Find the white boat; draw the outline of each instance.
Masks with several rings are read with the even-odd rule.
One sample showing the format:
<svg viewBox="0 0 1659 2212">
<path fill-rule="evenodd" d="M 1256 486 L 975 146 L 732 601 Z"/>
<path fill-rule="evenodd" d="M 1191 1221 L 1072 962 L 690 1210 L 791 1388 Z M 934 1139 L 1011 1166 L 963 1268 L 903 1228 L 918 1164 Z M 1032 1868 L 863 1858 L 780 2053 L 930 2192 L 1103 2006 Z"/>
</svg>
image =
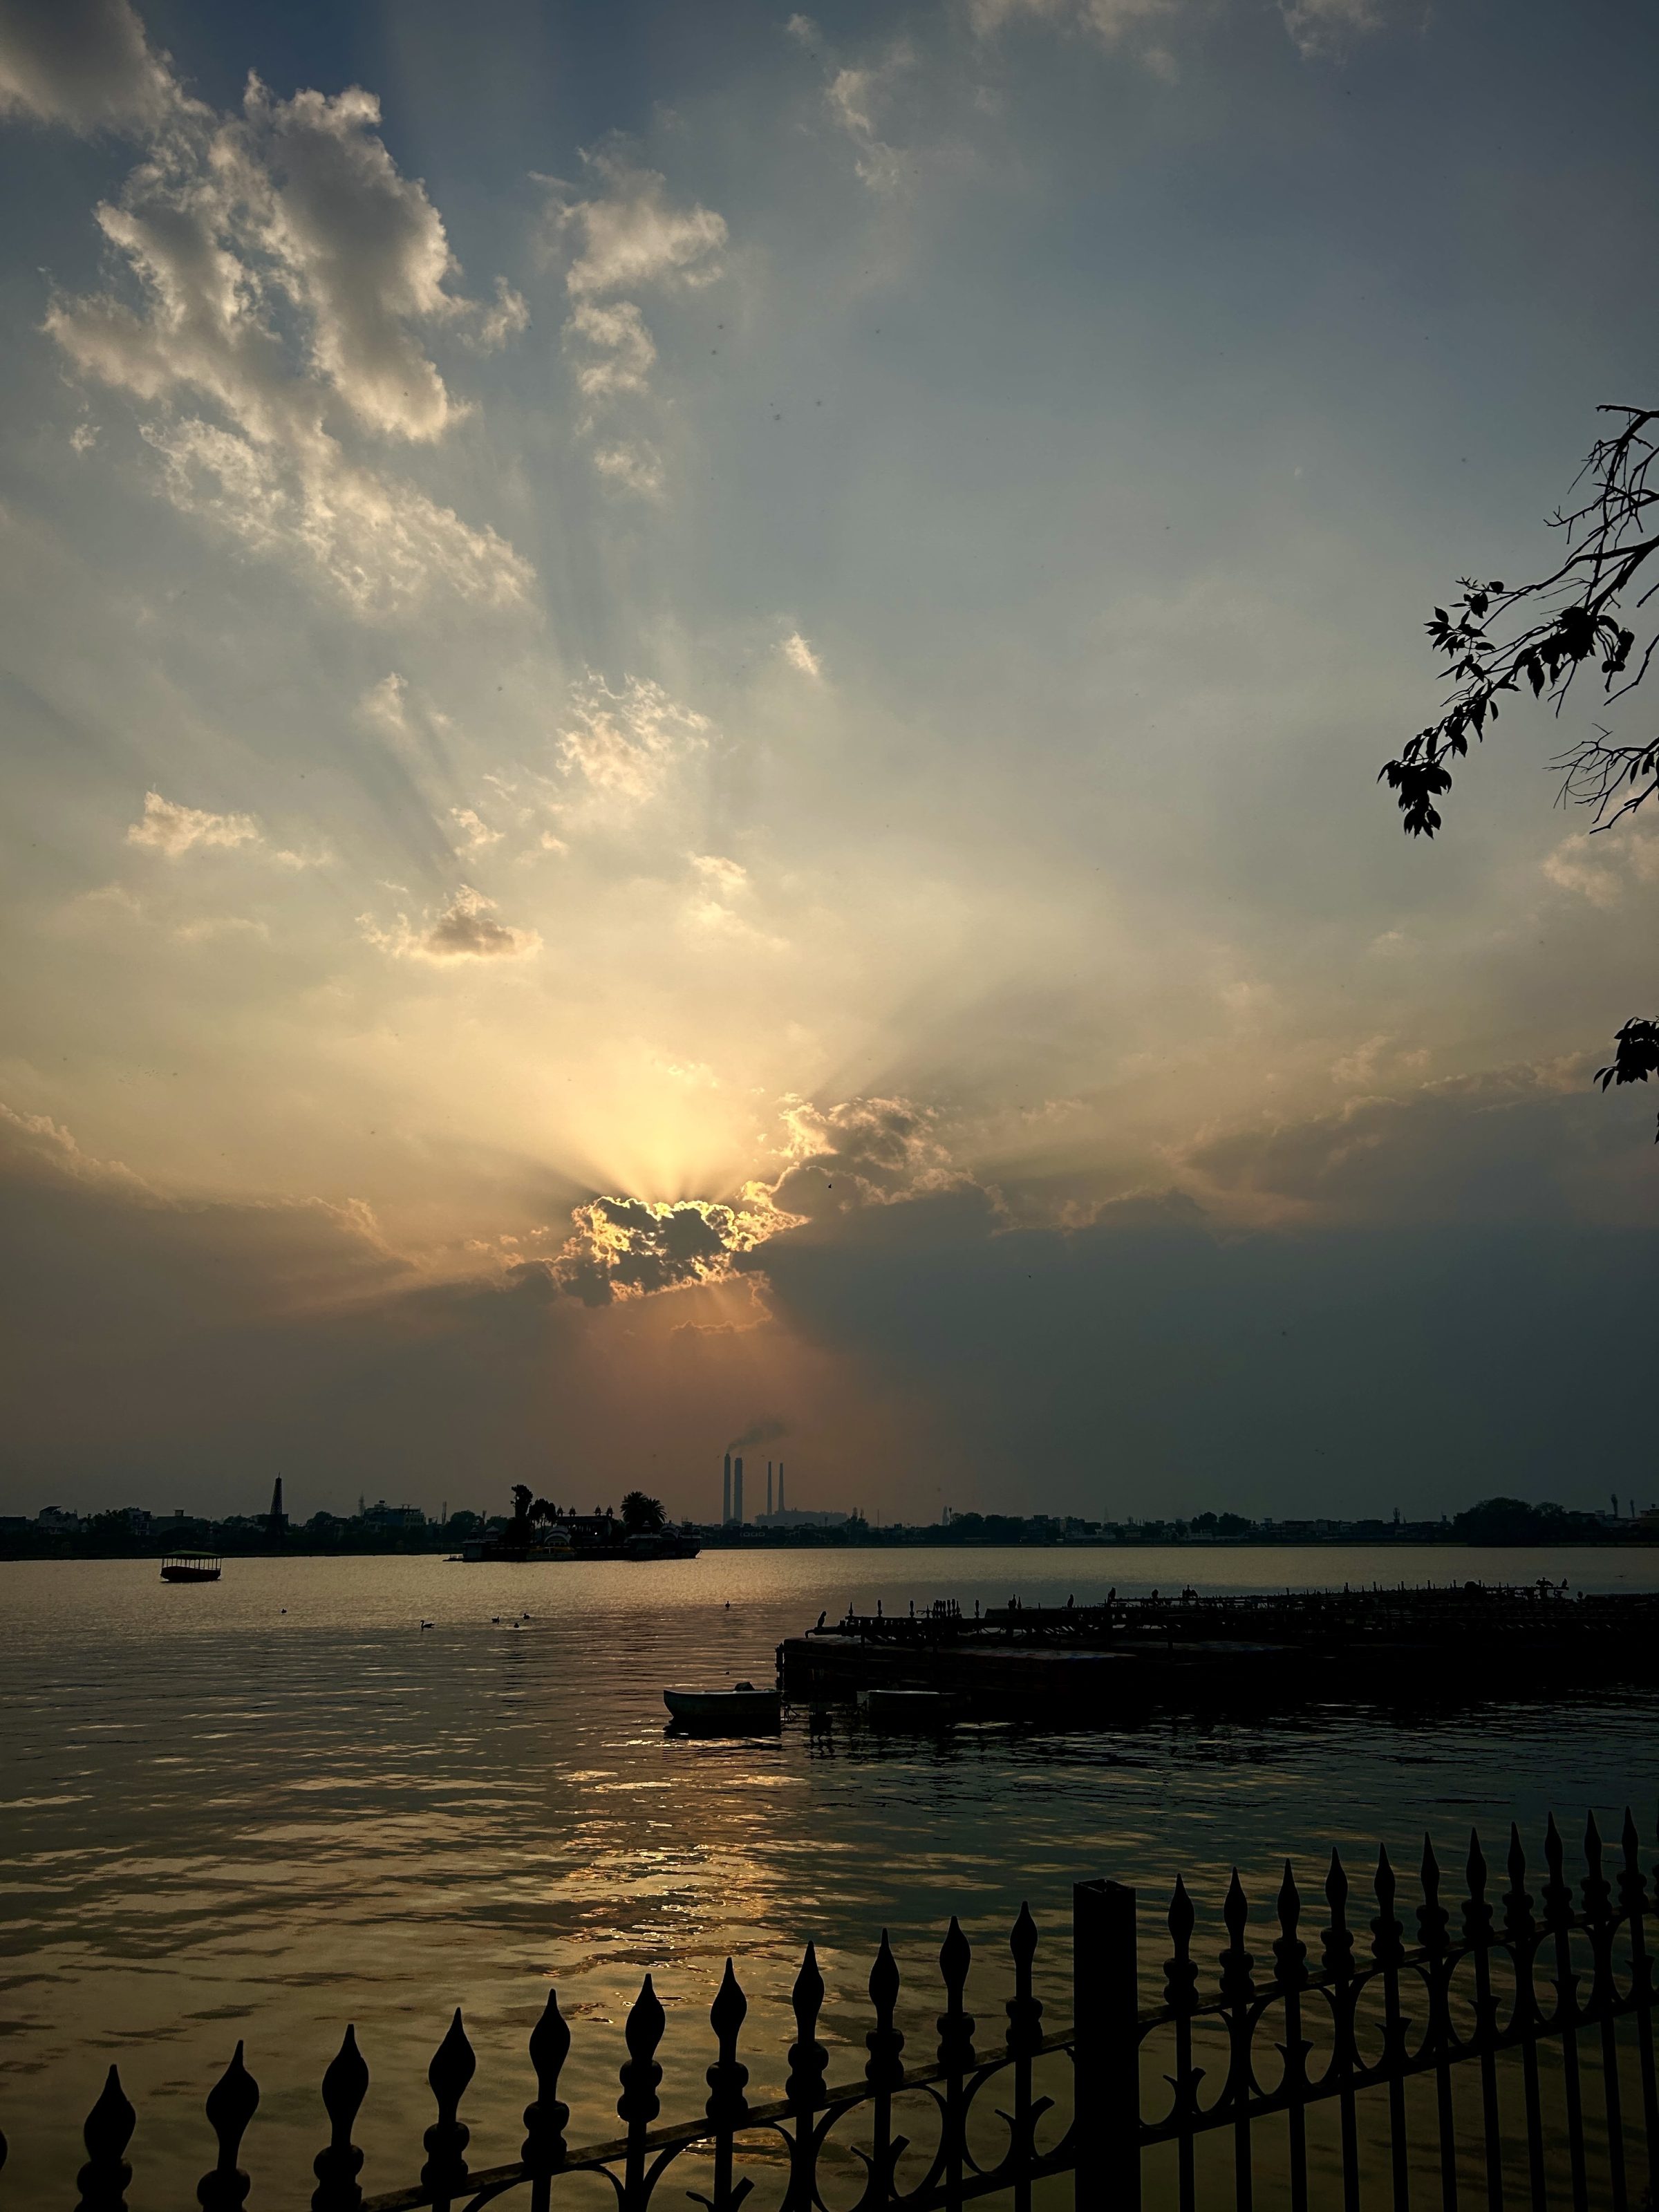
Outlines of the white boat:
<svg viewBox="0 0 1659 2212">
<path fill-rule="evenodd" d="M 757 1688 L 749 1681 L 741 1681 L 727 1691 L 664 1690 L 664 1701 L 673 1723 L 699 1733 L 733 1733 L 775 1728 L 781 1722 L 781 1694 L 776 1688 Z"/>
</svg>

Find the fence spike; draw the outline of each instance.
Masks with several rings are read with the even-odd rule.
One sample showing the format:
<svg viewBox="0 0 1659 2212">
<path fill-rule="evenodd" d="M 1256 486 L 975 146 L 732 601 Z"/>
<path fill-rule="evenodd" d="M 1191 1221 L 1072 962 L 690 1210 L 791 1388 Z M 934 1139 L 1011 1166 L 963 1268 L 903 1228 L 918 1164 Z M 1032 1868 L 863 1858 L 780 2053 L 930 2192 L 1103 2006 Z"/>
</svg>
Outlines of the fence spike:
<svg viewBox="0 0 1659 2212">
<path fill-rule="evenodd" d="M 1042 2039 L 1042 2003 L 1032 1993 L 1033 1965 L 1038 1943 L 1038 1931 L 1027 1904 L 1024 1901 L 1010 1934 L 1009 1945 L 1015 1968 L 1015 1993 L 1004 2005 L 1009 2022 L 1007 2043 L 1010 2052 L 1018 2056 L 1030 2053 Z"/>
<path fill-rule="evenodd" d="M 1223 2000 L 1237 2004 L 1247 2002 L 1253 1992 L 1253 1957 L 1244 1945 L 1249 1907 L 1237 1870 L 1234 1867 L 1223 1908 L 1223 1917 L 1231 1941 L 1219 1955 Z"/>
<path fill-rule="evenodd" d="M 1628 1805 L 1625 1810 L 1620 1838 L 1624 1865 L 1620 1878 L 1620 1898 L 1626 1912 L 1635 1906 L 1638 1909 L 1645 1906 L 1645 1885 L 1640 1863 L 1640 1835 Z"/>
<path fill-rule="evenodd" d="M 1531 1909 L 1534 1900 L 1526 1886 L 1527 1870 L 1524 1851 L 1517 1826 L 1512 1823 L 1510 1844 L 1507 1862 L 1509 1886 L 1504 1899 L 1504 1923 L 1506 1939 L 1515 1945 L 1524 1945 L 1531 1940 L 1535 1925 Z"/>
<path fill-rule="evenodd" d="M 1166 1920 L 1174 1950 L 1164 1970 L 1167 2004 L 1178 2014 L 1188 2014 L 1195 2009 L 1199 1967 L 1190 1958 L 1190 1944 L 1195 1923 L 1194 1908 L 1181 1877 L 1177 1876 Z"/>
<path fill-rule="evenodd" d="M 1611 1887 L 1604 1873 L 1604 1849 L 1593 1810 L 1587 1816 L 1584 1849 L 1587 1871 L 1582 1887 L 1584 1912 L 1591 1919 L 1604 1919 L 1610 1909 Z"/>
<path fill-rule="evenodd" d="M 1494 1915 L 1486 1898 L 1488 1870 L 1478 1835 L 1472 1827 L 1465 1870 L 1468 1894 L 1462 1913 L 1465 1941 L 1484 1944 L 1489 1938 Z"/>
<path fill-rule="evenodd" d="M 125 2191 L 131 2178 L 131 2170 L 124 2157 L 136 2124 L 136 2112 L 122 2090 L 116 2065 L 110 2065 L 103 2087 L 83 2126 L 83 2142 L 88 2157 L 76 2177 L 81 2195 L 78 2212 L 125 2212 Z"/>
<path fill-rule="evenodd" d="M 428 2155 L 421 2173 L 422 2183 L 434 2196 L 443 2197 L 462 2193 L 468 2175 L 465 2155 L 471 2130 L 459 2119 L 459 2104 L 476 2071 L 476 2058 L 465 2032 L 461 2010 L 457 2007 L 449 2028 L 428 2068 L 428 2084 L 438 2106 L 438 2119 L 424 2132 L 423 2143 Z"/>
<path fill-rule="evenodd" d="M 1286 1858 L 1277 1901 L 1277 1911 L 1280 1929 L 1279 1937 L 1272 1944 L 1279 1983 L 1283 1986 L 1297 1986 L 1306 1979 L 1305 1962 L 1308 1947 L 1299 1940 L 1298 1931 L 1301 1902 L 1291 1862 Z"/>
<path fill-rule="evenodd" d="M 721 2041 L 736 2038 L 746 2016 L 748 2008 L 746 1996 L 736 1978 L 732 1959 L 728 1955 L 720 1984 L 711 2008 L 710 2019 L 717 2037 Z"/>
<path fill-rule="evenodd" d="M 1447 1944 L 1449 1915 L 1440 1904 L 1441 1872 L 1430 1836 L 1425 1832 L 1419 1874 L 1424 1899 L 1416 1914 L 1420 1941 L 1425 1949 L 1434 1954 L 1443 1952 Z"/>
<path fill-rule="evenodd" d="M 619 2071 L 623 2094 L 617 2104 L 617 2113 L 632 2130 L 641 2130 L 658 2116 L 660 2104 L 654 2092 L 662 2079 L 662 2069 L 654 2063 L 654 2055 L 665 2028 L 665 2016 L 653 1988 L 652 1975 L 647 1973 L 625 2024 L 624 2038 L 630 2057 Z"/>
<path fill-rule="evenodd" d="M 339 2050 L 324 2074 L 320 2094 L 331 2126 L 331 2142 L 314 2158 L 312 2167 L 319 2185 L 311 2199 L 312 2212 L 356 2212 L 362 2199 L 357 2179 L 364 2162 L 364 2154 L 351 2143 L 352 2130 L 368 2087 L 369 2073 L 356 2042 L 354 2025 L 348 2024 Z"/>
<path fill-rule="evenodd" d="M 557 2099 L 559 2077 L 569 2052 L 572 2035 L 557 2004 L 556 1990 L 550 1986 L 544 2009 L 531 2033 L 527 2047 L 537 2082 L 537 2095 L 522 2113 L 526 2132 L 521 2149 L 522 2162 L 536 2175 L 556 2171 L 563 2165 L 566 2153 L 564 2131 L 569 2118 L 569 2108 Z"/>
<path fill-rule="evenodd" d="M 1553 1812 L 1547 1817 L 1545 1845 L 1545 1855 L 1548 1877 L 1542 1893 L 1545 1927 L 1553 1930 L 1565 1927 L 1571 1917 L 1572 1899 L 1571 1887 L 1565 1880 L 1564 1868 L 1564 1846 Z"/>
<path fill-rule="evenodd" d="M 705 2072 L 710 2093 L 706 2107 L 709 2119 L 728 2129 L 741 2126 L 749 2112 L 744 2093 L 750 2071 L 737 2057 L 738 2038 L 748 2010 L 747 1999 L 735 1977 L 732 1959 L 727 1958 L 720 1987 L 709 2010 L 719 2047 L 715 2061 Z"/>
<path fill-rule="evenodd" d="M 198 2183 L 196 2196 L 204 2212 L 238 2212 L 252 2187 L 248 2175 L 235 2164 L 242 2138 L 260 2102 L 258 2086 L 244 2065 L 244 2043 L 239 2039 L 230 2063 L 206 2100 L 206 2115 L 219 2143 L 216 2164 Z"/>
<path fill-rule="evenodd" d="M 796 2020 L 797 2037 L 789 2051 L 790 2072 L 785 2087 L 788 2100 L 801 2111 L 814 2111 L 822 2100 L 823 2079 L 828 2065 L 828 2051 L 815 2039 L 815 2030 L 825 1996 L 824 1984 L 817 1966 L 814 1944 L 809 1942 L 792 1992 L 792 2006 Z"/>
<path fill-rule="evenodd" d="M 1378 1963 L 1386 1966 L 1397 1965 L 1403 1955 L 1403 1927 L 1395 1912 L 1397 1881 L 1385 1844 L 1379 1847 L 1378 1861 L 1373 1885 L 1379 1911 L 1370 1923 L 1373 1938 L 1372 1953 Z"/>
<path fill-rule="evenodd" d="M 940 1948 L 939 1966 L 946 1993 L 945 2010 L 935 2019 L 939 2039 L 939 2064 L 948 2069 L 964 2072 L 975 2063 L 973 2037 L 976 2021 L 964 2008 L 965 1987 L 971 1964 L 971 1947 L 962 1929 L 957 1917 L 953 1915 Z"/>
<path fill-rule="evenodd" d="M 869 1979 L 868 1990 L 876 2014 L 875 2027 L 865 2037 L 870 2055 L 866 2069 L 866 2078 L 875 2088 L 896 2087 L 902 2080 L 903 2069 L 900 2057 L 905 2038 L 892 2024 L 900 1987 L 899 1971 L 890 1948 L 888 1932 L 884 1928 Z"/>
</svg>

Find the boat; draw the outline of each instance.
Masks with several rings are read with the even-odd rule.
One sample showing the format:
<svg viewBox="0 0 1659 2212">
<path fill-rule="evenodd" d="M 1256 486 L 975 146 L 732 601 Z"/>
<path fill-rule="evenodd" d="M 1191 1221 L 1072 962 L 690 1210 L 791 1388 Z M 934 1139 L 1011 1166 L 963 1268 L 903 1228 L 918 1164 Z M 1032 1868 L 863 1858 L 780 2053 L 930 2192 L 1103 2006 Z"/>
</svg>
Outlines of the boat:
<svg viewBox="0 0 1659 2212">
<path fill-rule="evenodd" d="M 222 1563 L 220 1555 L 182 1554 L 169 1555 L 163 1560 L 160 1571 L 161 1580 L 173 1583 L 216 1582 L 221 1578 Z"/>
<path fill-rule="evenodd" d="M 757 1688 L 746 1680 L 725 1691 L 663 1691 L 664 1701 L 673 1725 L 698 1734 L 738 1734 L 772 1729 L 781 1726 L 781 1695 L 776 1688 Z"/>
</svg>

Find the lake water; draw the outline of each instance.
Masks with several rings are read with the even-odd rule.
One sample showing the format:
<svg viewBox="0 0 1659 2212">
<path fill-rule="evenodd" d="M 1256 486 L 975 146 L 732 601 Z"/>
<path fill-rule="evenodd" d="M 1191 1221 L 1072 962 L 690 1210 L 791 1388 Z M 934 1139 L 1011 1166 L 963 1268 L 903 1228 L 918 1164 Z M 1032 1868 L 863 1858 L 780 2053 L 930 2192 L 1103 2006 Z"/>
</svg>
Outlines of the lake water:
<svg viewBox="0 0 1659 2212">
<path fill-rule="evenodd" d="M 0 2124 L 12 2144 L 7 2202 L 69 2201 L 82 2118 L 112 2058 L 137 2109 L 133 2212 L 188 2202 L 211 2156 L 201 2100 L 240 2037 L 264 2096 L 246 2148 L 258 2203 L 302 2203 L 325 2128 L 316 2083 L 351 2019 L 374 2076 L 359 2135 L 374 2191 L 412 2182 L 430 2109 L 423 2069 L 453 2005 L 462 2004 L 480 2067 L 466 2105 L 475 2166 L 515 2157 L 531 2082 L 524 2042 L 553 1979 L 576 2039 L 564 2086 L 574 2143 L 612 2134 L 623 2014 L 647 1970 L 668 2008 L 665 2118 L 702 2109 L 709 1998 L 729 1953 L 751 1998 L 744 2047 L 757 2095 L 781 2085 L 790 1985 L 805 1941 L 818 1942 L 836 2078 L 862 2065 L 869 1957 L 884 1925 L 905 1969 L 907 2020 L 924 2044 L 939 2003 L 933 1960 L 949 1912 L 958 1911 L 979 1957 L 969 1996 L 989 2039 L 1006 1991 L 1006 1931 L 1024 1898 L 1044 1929 L 1043 1988 L 1064 2016 L 1070 1884 L 1098 1874 L 1134 1883 L 1159 1910 L 1177 1871 L 1198 1895 L 1202 1953 L 1218 1949 L 1220 1889 L 1236 1862 L 1263 1912 L 1288 1853 L 1313 1903 L 1332 1843 L 1362 1872 L 1384 1838 L 1413 1866 L 1425 1826 L 1458 1864 L 1473 1822 L 1498 1851 L 1511 1816 L 1535 1839 L 1549 1808 L 1574 1826 L 1636 1803 L 1647 1827 L 1659 1787 L 1659 1700 L 1646 1694 L 1462 1711 L 1455 1697 L 1432 1717 L 1330 1706 L 1279 1724 L 1164 1722 L 1122 1734 L 966 1726 L 940 1742 L 874 1738 L 845 1717 L 821 1733 L 792 1716 L 779 1738 L 695 1743 L 665 1737 L 662 1687 L 769 1678 L 777 1640 L 854 1602 L 1060 1601 L 1177 1585 L 1240 1589 L 1408 1580 L 1567 1578 L 1583 1589 L 1659 1589 L 1659 1552 L 1105 1551 L 722 1553 L 662 1565 L 463 1566 L 433 1559 L 232 1560 L 218 1586 L 164 1587 L 152 1562 L 0 1565 L 0 1838 L 4 1990 Z"/>
</svg>

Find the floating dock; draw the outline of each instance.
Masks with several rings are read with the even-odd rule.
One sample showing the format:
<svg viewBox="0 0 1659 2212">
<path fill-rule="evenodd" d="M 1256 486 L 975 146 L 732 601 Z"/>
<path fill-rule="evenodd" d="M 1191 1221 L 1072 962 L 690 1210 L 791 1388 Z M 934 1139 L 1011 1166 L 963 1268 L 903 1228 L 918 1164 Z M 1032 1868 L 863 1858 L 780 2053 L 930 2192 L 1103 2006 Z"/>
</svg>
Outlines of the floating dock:
<svg viewBox="0 0 1659 2212">
<path fill-rule="evenodd" d="M 910 1615 L 855 1614 L 785 1641 L 778 1649 L 779 1680 L 786 1698 L 804 1703 L 848 1702 L 873 1689 L 943 1692 L 977 1715 L 1117 1719 L 1160 1708 L 1278 1707 L 1331 1698 L 1536 1694 L 1659 1679 L 1659 1595 L 1575 1596 L 1546 1582 L 1520 1588 L 1479 1584 L 1202 1597 L 1194 1590 L 1085 1606 L 999 1607 L 968 1616 L 951 1600 Z"/>
</svg>

